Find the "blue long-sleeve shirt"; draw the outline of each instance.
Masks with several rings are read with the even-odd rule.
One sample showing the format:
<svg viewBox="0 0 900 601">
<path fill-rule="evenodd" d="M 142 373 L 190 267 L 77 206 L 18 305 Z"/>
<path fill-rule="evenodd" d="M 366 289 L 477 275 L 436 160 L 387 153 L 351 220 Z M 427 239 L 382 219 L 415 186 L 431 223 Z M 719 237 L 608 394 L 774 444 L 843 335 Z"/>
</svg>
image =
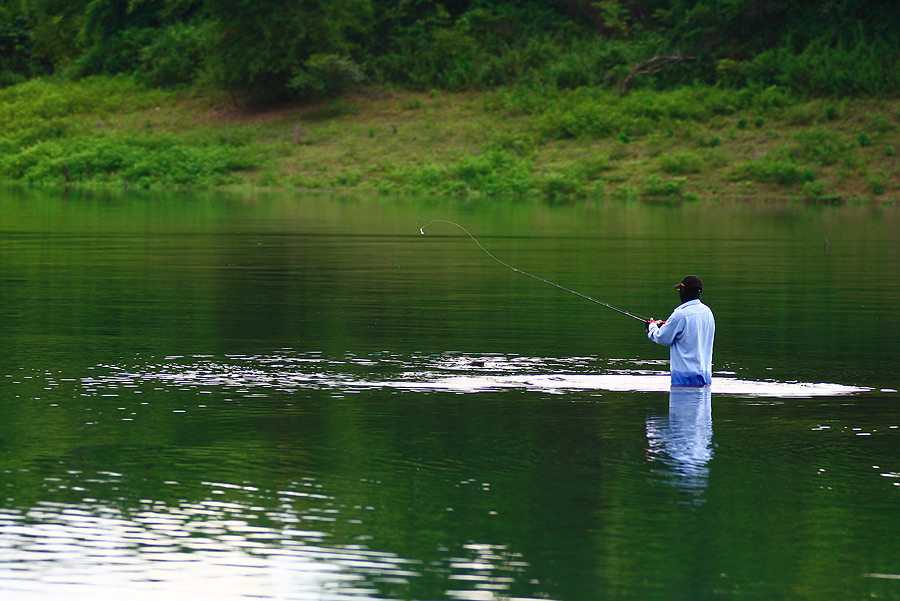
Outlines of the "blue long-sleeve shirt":
<svg viewBox="0 0 900 601">
<path fill-rule="evenodd" d="M 655 322 L 649 325 L 648 338 L 653 342 L 670 347 L 670 360 L 671 382 L 672 386 L 705 386 L 711 384 L 713 346 L 715 330 L 715 321 L 711 310 L 697 298 L 678 306 L 660 328 Z"/>
</svg>

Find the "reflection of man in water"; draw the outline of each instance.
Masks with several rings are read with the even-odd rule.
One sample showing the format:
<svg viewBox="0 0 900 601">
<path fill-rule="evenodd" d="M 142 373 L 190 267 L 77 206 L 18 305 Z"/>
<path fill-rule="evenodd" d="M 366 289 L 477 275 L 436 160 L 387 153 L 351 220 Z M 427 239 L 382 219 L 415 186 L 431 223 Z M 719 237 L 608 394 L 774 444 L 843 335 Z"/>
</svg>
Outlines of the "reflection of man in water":
<svg viewBox="0 0 900 601">
<path fill-rule="evenodd" d="M 713 455 L 712 440 L 713 434 L 710 387 L 673 387 L 670 392 L 669 413 L 667 417 L 651 417 L 647 419 L 648 456 L 659 460 L 668 467 L 668 474 L 678 488 L 694 494 L 701 494 L 707 486 L 709 474 L 708 464 Z"/>
<path fill-rule="evenodd" d="M 715 321 L 711 310 L 699 300 L 703 284 L 698 276 L 687 276 L 674 288 L 679 290 L 681 303 L 663 323 L 652 319 L 647 324 L 648 338 L 653 342 L 670 347 L 671 386 L 707 386 L 711 385 L 713 344 L 715 331 Z"/>
</svg>

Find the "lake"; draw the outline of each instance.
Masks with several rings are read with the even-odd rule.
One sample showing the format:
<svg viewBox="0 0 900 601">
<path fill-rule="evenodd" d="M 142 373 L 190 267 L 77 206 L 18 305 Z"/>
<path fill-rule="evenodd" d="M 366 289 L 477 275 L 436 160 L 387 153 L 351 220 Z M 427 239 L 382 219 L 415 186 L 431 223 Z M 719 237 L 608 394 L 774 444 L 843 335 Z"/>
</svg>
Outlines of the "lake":
<svg viewBox="0 0 900 601">
<path fill-rule="evenodd" d="M 771 600 L 900 599 L 900 339 L 895 333 L 900 294 L 900 207 L 727 202 L 674 204 L 599 201 L 564 207 L 524 203 L 219 193 L 81 192 L 50 189 L 0 191 L 0 592 L 4 600 L 292 600 L 426 599 L 685 600 L 748 598 Z M 668 349 L 648 342 L 642 322 L 520 274 L 494 260 L 459 228 L 433 219 L 460 223 L 493 255 L 509 265 L 641 316 L 665 318 L 679 302 L 672 286 L 691 273 L 704 278 L 703 298 L 717 317 L 712 393 L 668 389 Z"/>
</svg>

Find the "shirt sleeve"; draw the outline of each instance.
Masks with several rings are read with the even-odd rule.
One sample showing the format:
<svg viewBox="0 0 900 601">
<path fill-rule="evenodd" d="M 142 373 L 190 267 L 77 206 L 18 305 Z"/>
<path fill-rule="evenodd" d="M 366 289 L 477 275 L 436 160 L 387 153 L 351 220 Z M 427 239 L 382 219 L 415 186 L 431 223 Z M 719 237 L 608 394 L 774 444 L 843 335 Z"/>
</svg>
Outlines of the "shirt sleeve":
<svg viewBox="0 0 900 601">
<path fill-rule="evenodd" d="M 658 344 L 666 346 L 671 346 L 674 342 L 678 335 L 683 329 L 684 324 L 683 320 L 673 314 L 660 328 L 654 323 L 651 324 L 648 332 L 648 339 Z"/>
</svg>

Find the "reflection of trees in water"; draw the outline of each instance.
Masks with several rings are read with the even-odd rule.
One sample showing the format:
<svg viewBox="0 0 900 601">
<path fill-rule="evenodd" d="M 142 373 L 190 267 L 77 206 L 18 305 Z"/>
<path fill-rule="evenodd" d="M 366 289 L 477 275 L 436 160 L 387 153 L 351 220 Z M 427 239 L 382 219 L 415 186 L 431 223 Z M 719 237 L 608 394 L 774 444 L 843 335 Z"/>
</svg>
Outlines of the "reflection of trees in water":
<svg viewBox="0 0 900 601">
<path fill-rule="evenodd" d="M 663 472 L 677 488 L 698 496 L 705 490 L 708 482 L 709 470 L 708 464 L 713 455 L 712 439 L 711 388 L 672 387 L 670 394 L 669 413 L 665 416 L 652 416 L 647 419 L 648 455 L 667 467 Z"/>
</svg>

